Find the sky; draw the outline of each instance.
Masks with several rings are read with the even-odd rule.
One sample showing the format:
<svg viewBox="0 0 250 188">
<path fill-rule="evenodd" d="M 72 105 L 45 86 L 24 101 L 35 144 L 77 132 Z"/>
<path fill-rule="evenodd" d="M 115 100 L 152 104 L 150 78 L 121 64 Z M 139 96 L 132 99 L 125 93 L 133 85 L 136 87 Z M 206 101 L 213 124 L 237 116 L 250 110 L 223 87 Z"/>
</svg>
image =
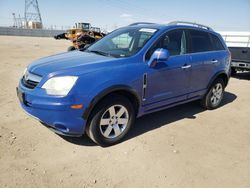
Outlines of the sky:
<svg viewBox="0 0 250 188">
<path fill-rule="evenodd" d="M 59 29 L 67 27 L 71 27 L 77 22 L 88 22 L 97 27 L 110 31 L 118 27 L 125 26 L 131 23 L 141 21 L 145 22 L 164 23 L 178 20 L 195 22 L 207 25 L 218 31 L 250 31 L 250 0 L 70 0 L 38 0 L 38 1 L 44 27 L 56 27 Z M 25 0 L 0 0 L 0 26 L 9 26 L 13 25 L 12 13 L 19 14 L 23 17 Z"/>
</svg>

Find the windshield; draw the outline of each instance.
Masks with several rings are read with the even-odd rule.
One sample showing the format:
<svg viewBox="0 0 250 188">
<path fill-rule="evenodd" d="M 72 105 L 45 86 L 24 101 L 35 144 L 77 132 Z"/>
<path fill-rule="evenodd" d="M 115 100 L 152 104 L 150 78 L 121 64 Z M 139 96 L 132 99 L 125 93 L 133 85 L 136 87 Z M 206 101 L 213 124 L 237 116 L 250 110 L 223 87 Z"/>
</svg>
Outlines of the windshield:
<svg viewBox="0 0 250 188">
<path fill-rule="evenodd" d="M 99 41 L 95 43 L 88 48 L 87 48 L 86 52 L 90 52 L 97 53 L 101 55 L 111 56 L 116 57 L 128 57 L 133 55 L 137 53 L 147 42 L 152 36 L 156 33 L 157 29 L 147 28 L 122 28 L 124 29 L 119 29 L 111 33 Z"/>
</svg>

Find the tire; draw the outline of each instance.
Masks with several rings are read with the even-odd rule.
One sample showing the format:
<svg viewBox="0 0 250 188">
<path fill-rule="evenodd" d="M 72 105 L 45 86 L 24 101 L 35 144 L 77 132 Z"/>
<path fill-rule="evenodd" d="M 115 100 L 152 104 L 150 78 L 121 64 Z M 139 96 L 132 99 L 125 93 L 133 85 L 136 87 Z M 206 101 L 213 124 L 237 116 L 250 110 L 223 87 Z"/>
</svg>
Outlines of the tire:
<svg viewBox="0 0 250 188">
<path fill-rule="evenodd" d="M 237 74 L 237 72 L 235 68 L 231 68 L 231 75 L 233 76 Z"/>
<path fill-rule="evenodd" d="M 73 46 L 69 46 L 71 47 L 68 47 L 67 51 L 73 51 L 77 49 Z"/>
<path fill-rule="evenodd" d="M 117 143 L 122 140 L 129 130 L 134 122 L 135 118 L 135 110 L 129 99 L 120 95 L 112 95 L 105 98 L 99 103 L 97 105 L 94 109 L 90 116 L 86 130 L 87 135 L 91 138 L 94 142 L 103 147 L 112 145 Z"/>
<path fill-rule="evenodd" d="M 215 109 L 219 107 L 223 99 L 224 91 L 225 87 L 225 83 L 224 83 L 223 79 L 219 78 L 215 80 L 201 101 L 202 106 L 206 109 L 211 110 Z"/>
</svg>

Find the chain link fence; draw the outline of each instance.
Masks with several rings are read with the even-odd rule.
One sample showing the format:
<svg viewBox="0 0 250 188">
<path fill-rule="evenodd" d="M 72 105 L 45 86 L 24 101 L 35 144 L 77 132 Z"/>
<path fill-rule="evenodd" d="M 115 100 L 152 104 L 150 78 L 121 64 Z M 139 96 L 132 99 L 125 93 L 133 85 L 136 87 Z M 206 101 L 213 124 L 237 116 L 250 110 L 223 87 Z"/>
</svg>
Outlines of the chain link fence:
<svg viewBox="0 0 250 188">
<path fill-rule="evenodd" d="M 59 30 L 41 29 L 26 29 L 22 28 L 6 27 L 0 27 L 0 35 L 18 36 L 24 36 L 41 37 L 52 37 L 59 34 L 66 32 L 65 30 Z"/>
</svg>

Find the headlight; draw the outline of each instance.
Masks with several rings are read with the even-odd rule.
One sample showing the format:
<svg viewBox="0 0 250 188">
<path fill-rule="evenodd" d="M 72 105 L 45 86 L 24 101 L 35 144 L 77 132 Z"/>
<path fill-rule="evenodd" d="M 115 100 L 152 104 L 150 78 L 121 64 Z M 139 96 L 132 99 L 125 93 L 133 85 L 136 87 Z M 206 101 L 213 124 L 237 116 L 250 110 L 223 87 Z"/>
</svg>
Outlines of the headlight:
<svg viewBox="0 0 250 188">
<path fill-rule="evenodd" d="M 24 76 L 26 74 L 27 70 L 27 68 L 25 68 L 23 74 Z"/>
<path fill-rule="evenodd" d="M 55 77 L 51 78 L 43 84 L 42 88 L 45 89 L 48 95 L 55 95 L 66 96 L 72 88 L 74 85 L 78 77 L 74 76 L 64 76 L 62 77 Z"/>
</svg>

